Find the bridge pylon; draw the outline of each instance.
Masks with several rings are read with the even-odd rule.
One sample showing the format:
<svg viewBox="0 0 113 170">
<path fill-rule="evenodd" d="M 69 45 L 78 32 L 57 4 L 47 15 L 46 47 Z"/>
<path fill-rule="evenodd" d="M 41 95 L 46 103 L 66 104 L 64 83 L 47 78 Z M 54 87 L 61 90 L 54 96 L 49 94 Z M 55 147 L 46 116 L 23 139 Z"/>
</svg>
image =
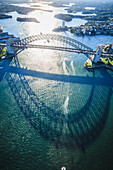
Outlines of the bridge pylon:
<svg viewBox="0 0 113 170">
<path fill-rule="evenodd" d="M 100 61 L 101 53 L 102 53 L 102 49 L 100 45 L 98 46 L 97 47 L 95 57 L 94 56 L 93 62 L 96 63 Z"/>
<path fill-rule="evenodd" d="M 10 38 L 6 40 L 7 52 L 9 54 L 14 54 L 14 51 L 12 46 L 11 45 L 13 44 L 13 40 L 14 39 Z"/>
</svg>

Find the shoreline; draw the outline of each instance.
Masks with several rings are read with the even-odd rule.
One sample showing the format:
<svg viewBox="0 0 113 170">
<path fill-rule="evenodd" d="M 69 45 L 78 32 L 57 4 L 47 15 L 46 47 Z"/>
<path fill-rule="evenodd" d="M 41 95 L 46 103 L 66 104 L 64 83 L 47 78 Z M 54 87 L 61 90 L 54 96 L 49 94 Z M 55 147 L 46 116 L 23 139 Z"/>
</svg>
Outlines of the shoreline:
<svg viewBox="0 0 113 170">
<path fill-rule="evenodd" d="M 112 71 L 113 71 L 113 67 L 108 66 L 104 65 L 100 65 L 91 67 L 84 66 L 85 68 L 90 70 L 93 69 L 103 68 L 108 69 Z"/>
</svg>

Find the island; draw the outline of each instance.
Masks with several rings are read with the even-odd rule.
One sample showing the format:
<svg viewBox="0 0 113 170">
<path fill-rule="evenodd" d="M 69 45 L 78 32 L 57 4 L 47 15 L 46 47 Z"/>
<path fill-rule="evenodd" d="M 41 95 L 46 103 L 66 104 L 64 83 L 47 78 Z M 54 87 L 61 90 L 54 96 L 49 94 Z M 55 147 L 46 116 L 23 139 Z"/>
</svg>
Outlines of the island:
<svg viewBox="0 0 113 170">
<path fill-rule="evenodd" d="M 39 5 L 29 5 L 32 7 L 42 7 Z"/>
<path fill-rule="evenodd" d="M 59 19 L 69 22 L 70 20 L 71 22 L 74 17 L 74 15 L 67 14 L 63 14 L 61 13 L 54 16 L 54 17 L 58 19 Z"/>
<path fill-rule="evenodd" d="M 53 10 L 44 9 L 38 8 L 42 6 L 38 5 L 31 5 L 31 7 L 36 7 L 35 10 L 38 10 L 46 12 L 53 12 Z"/>
<path fill-rule="evenodd" d="M 64 5 L 64 2 L 53 2 L 48 5 L 59 8 L 60 7 L 66 7 L 68 6 Z"/>
<path fill-rule="evenodd" d="M 30 12 L 34 11 L 35 9 L 27 7 L 23 7 L 12 5 L 6 4 L 2 4 L 2 6 L 0 6 L 0 12 L 3 13 L 7 13 L 16 11 L 17 13 L 22 14 L 28 14 Z"/>
<path fill-rule="evenodd" d="M 32 7 L 34 8 L 30 7 L 22 7 L 14 5 L 4 4 L 3 3 L 1 7 L 0 5 L 0 13 L 7 13 L 16 11 L 16 12 L 20 14 L 27 15 L 27 14 L 36 10 L 38 10 L 46 12 L 54 12 L 52 10 L 48 10 L 39 8 Z"/>
<path fill-rule="evenodd" d="M 22 22 L 30 22 L 41 23 L 35 18 L 27 18 L 29 17 L 23 18 L 19 17 L 18 16 L 17 21 Z"/>
<path fill-rule="evenodd" d="M 35 10 L 39 10 L 45 12 L 53 12 L 53 10 L 48 10 L 39 8 L 35 8 Z"/>
<path fill-rule="evenodd" d="M 0 19 L 5 19 L 12 18 L 12 16 L 11 15 L 7 15 L 2 13 L 0 13 Z"/>
</svg>

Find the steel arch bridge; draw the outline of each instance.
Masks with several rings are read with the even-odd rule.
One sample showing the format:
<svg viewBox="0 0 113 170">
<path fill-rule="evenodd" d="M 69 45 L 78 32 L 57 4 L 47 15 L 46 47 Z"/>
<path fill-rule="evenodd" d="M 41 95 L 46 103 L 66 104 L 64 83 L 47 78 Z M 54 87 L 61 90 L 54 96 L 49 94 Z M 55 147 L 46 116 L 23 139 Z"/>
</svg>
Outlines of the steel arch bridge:
<svg viewBox="0 0 113 170">
<path fill-rule="evenodd" d="M 93 50 L 93 49 L 78 41 L 68 37 L 60 35 L 54 34 L 37 34 L 39 35 L 35 35 L 27 37 L 16 42 L 12 44 L 12 47 L 17 47 L 19 49 L 24 50 L 26 48 L 34 48 L 47 49 L 56 50 L 72 52 L 79 53 L 83 53 L 89 57 L 89 55 L 93 54 L 96 52 L 94 51 Z M 39 41 L 40 40 L 47 40 L 48 44 L 39 45 L 35 44 L 31 44 L 35 41 Z M 54 44 L 51 44 L 50 41 L 54 42 Z M 58 44 L 59 42 L 59 46 Z"/>
</svg>

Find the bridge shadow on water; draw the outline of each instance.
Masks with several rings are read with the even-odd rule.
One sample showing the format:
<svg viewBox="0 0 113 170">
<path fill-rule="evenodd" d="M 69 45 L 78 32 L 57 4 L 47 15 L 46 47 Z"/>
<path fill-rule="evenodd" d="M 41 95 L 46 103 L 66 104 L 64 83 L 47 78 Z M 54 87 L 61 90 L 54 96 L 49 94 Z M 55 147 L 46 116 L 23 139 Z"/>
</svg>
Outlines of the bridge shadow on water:
<svg viewBox="0 0 113 170">
<path fill-rule="evenodd" d="M 85 152 L 85 147 L 92 143 L 98 137 L 105 125 L 109 111 L 110 101 L 112 93 L 113 79 L 109 76 L 107 76 L 108 72 L 104 78 L 95 77 L 95 74 L 93 74 L 93 77 L 67 76 L 69 75 L 58 75 L 27 70 L 21 68 L 19 63 L 18 58 L 15 58 L 15 63 L 16 67 L 10 67 L 4 70 L 7 72 L 5 76 L 12 92 L 15 99 L 19 107 L 26 119 L 35 130 L 45 139 L 55 144 L 56 148 L 59 147 L 64 146 L 67 148 L 75 149 L 80 148 Z M 88 84 L 92 85 L 91 91 L 88 99 L 84 106 L 79 111 L 66 115 L 47 106 L 45 104 L 33 91 L 25 77 L 26 76 L 30 76 L 45 79 L 57 81 L 68 82 L 73 83 Z M 106 76 L 112 81 L 105 81 Z M 106 91 L 103 90 L 103 86 L 107 87 Z M 103 107 L 100 105 L 103 104 Z M 98 86 L 96 86 L 99 85 L 99 89 Z"/>
<path fill-rule="evenodd" d="M 3 68 L 3 69 L 0 69 L 0 83 L 2 80 L 6 72 L 6 68 L 9 68 L 9 65 L 12 59 L 6 60 L 4 62 L 3 61 L 1 61 L 2 63 L 0 66 L 1 68 Z M 4 68 L 5 68 L 5 69 Z"/>
<path fill-rule="evenodd" d="M 82 76 L 66 75 L 58 74 L 48 73 L 36 71 L 24 69 L 24 68 L 13 67 L 9 67 L 7 71 L 6 69 L 6 73 L 8 70 L 8 72 L 17 74 L 25 76 L 29 76 L 37 78 L 45 79 L 50 80 L 59 81 L 67 83 L 73 83 L 93 85 L 100 85 L 109 86 L 113 86 L 113 78 L 109 77 L 107 77 L 108 82 L 107 80 L 106 82 L 106 78 L 105 76 L 103 77 L 96 77 Z"/>
</svg>

